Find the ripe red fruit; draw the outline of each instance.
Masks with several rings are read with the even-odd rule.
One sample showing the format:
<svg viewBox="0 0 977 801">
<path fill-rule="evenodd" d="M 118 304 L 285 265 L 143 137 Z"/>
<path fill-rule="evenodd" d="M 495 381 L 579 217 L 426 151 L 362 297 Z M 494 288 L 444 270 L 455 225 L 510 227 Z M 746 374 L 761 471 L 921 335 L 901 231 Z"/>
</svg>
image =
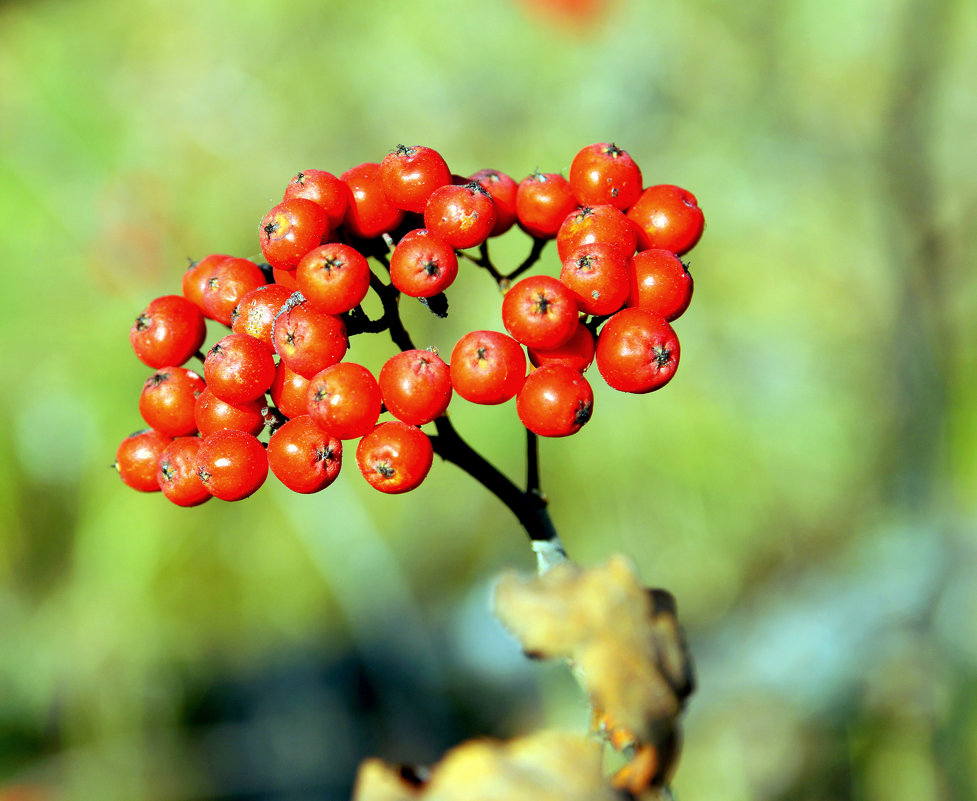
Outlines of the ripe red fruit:
<svg viewBox="0 0 977 801">
<path fill-rule="evenodd" d="M 443 157 L 434 149 L 423 146 L 409 146 L 398 145 L 396 149 L 385 157 L 380 164 L 380 177 L 384 192 L 389 200 L 400 209 L 420 214 L 424 212 L 429 197 L 437 189 L 451 183 L 451 173 Z"/>
<path fill-rule="evenodd" d="M 296 277 L 299 289 L 312 307 L 321 312 L 337 315 L 353 309 L 363 301 L 370 287 L 371 272 L 367 261 L 355 248 L 339 243 L 329 243 L 313 249 L 303 257 L 296 270 Z"/>
<path fill-rule="evenodd" d="M 555 236 L 566 217 L 577 208 L 577 202 L 566 179 L 560 174 L 535 172 L 518 183 L 516 202 L 517 218 L 520 226 L 533 237 L 547 239 Z"/>
<path fill-rule="evenodd" d="M 428 350 L 415 349 L 402 352 L 390 358 L 380 370 L 378 381 L 386 410 L 405 423 L 418 426 L 430 422 L 444 414 L 452 396 L 452 390 L 449 366 L 435 353 Z"/>
<path fill-rule="evenodd" d="M 495 237 L 509 230 L 516 221 L 516 199 L 518 184 L 509 175 L 493 169 L 483 169 L 470 176 L 467 180 L 477 183 L 491 195 L 494 204 L 496 215 L 496 220 L 489 237 Z"/>
<path fill-rule="evenodd" d="M 349 203 L 349 190 L 345 183 L 331 173 L 315 169 L 308 169 L 298 173 L 289 183 L 284 193 L 283 200 L 302 198 L 316 203 L 326 212 L 329 230 L 333 230 L 342 223 Z"/>
<path fill-rule="evenodd" d="M 208 353 L 204 365 L 204 374 L 208 388 L 214 395 L 228 403 L 239 404 L 262 397 L 272 384 L 275 376 L 275 363 L 271 352 L 258 340 L 246 335 L 232 333 L 219 340 Z"/>
<path fill-rule="evenodd" d="M 206 316 L 228 326 L 232 324 L 234 310 L 245 295 L 267 283 L 264 275 L 254 262 L 241 258 L 228 258 L 213 267 L 202 290 L 201 307 Z"/>
<path fill-rule="evenodd" d="M 427 476 L 433 461 L 433 448 L 429 437 L 420 429 L 399 421 L 380 423 L 360 440 L 356 453 L 357 464 L 362 474 L 375 489 L 390 494 L 398 494 L 415 489 Z"/>
<path fill-rule="evenodd" d="M 426 229 L 415 229 L 404 235 L 396 246 L 390 258 L 390 278 L 395 287 L 408 296 L 427 298 L 446 290 L 456 278 L 458 270 L 458 259 L 453 247 L 441 237 Z"/>
<path fill-rule="evenodd" d="M 522 348 L 516 340 L 499 332 L 482 330 L 468 333 L 459 340 L 453 349 L 449 366 L 452 386 L 464 399 L 477 403 L 492 405 L 502 403 L 513 397 L 522 385 L 526 372 L 526 358 Z"/>
<path fill-rule="evenodd" d="M 184 297 L 203 310 L 202 301 L 203 291 L 214 267 L 224 260 L 232 257 L 224 254 L 211 254 L 196 262 L 192 262 L 182 277 L 181 290 Z"/>
<path fill-rule="evenodd" d="M 142 362 L 155 369 L 163 367 L 182 365 L 199 350 L 206 336 L 206 327 L 203 314 L 197 306 L 182 296 L 168 295 L 154 299 L 138 316 L 130 331 L 130 341 L 137 356 Z"/>
<path fill-rule="evenodd" d="M 518 341 L 528 346 L 543 349 L 552 349 L 566 343 L 575 332 L 578 324 L 578 304 L 573 292 L 559 280 L 545 275 L 537 275 L 522 279 L 510 288 L 505 294 L 502 305 L 502 320 L 509 333 Z"/>
<path fill-rule="evenodd" d="M 591 315 L 607 315 L 618 311 L 627 301 L 631 288 L 631 272 L 628 258 L 613 244 L 591 243 L 573 249 L 562 262 L 560 280 L 573 293 L 581 311 Z"/>
<path fill-rule="evenodd" d="M 307 389 L 307 401 L 308 411 L 312 418 L 324 431 L 342 440 L 360 437 L 370 431 L 376 423 L 381 411 L 382 401 L 379 385 L 369 370 L 363 366 L 352 362 L 341 362 L 323 370 L 312 378 Z"/>
<path fill-rule="evenodd" d="M 646 188 L 628 211 L 627 216 L 637 227 L 639 249 L 667 249 L 679 256 L 690 249 L 698 242 L 704 227 L 704 217 L 694 195 L 686 190 L 673 185 L 659 185 Z"/>
<path fill-rule="evenodd" d="M 404 212 L 388 199 L 384 192 L 380 176 L 380 164 L 368 162 L 356 166 L 343 173 L 341 177 L 350 190 L 351 198 L 344 220 L 344 227 L 352 236 L 368 239 L 377 237 L 396 228 L 403 219 Z"/>
<path fill-rule="evenodd" d="M 670 324 L 662 317 L 641 309 L 627 308 L 617 313 L 604 324 L 597 341 L 596 358 L 598 370 L 609 386 L 624 392 L 645 393 L 658 389 L 669 381 L 677 368 L 680 354 L 679 342 Z"/>
<path fill-rule="evenodd" d="M 145 383 L 139 399 L 139 409 L 143 418 L 150 427 L 170 437 L 187 436 L 198 432 L 194 417 L 194 408 L 196 399 L 204 390 L 206 386 L 203 378 L 196 373 L 180 367 L 169 367 L 156 371 Z"/>
<path fill-rule="evenodd" d="M 619 248 L 625 257 L 632 255 L 635 251 L 637 240 L 637 233 L 633 223 L 619 210 L 607 204 L 580 208 L 570 213 L 562 223 L 556 237 L 558 254 L 561 260 L 565 259 L 570 252 L 583 245 L 599 243 L 613 245 Z"/>
<path fill-rule="evenodd" d="M 160 456 L 172 440 L 167 436 L 152 429 L 144 429 L 128 436 L 118 446 L 114 466 L 124 483 L 128 486 L 143 492 L 154 492 L 160 490 L 156 477 Z"/>
<path fill-rule="evenodd" d="M 241 298 L 239 303 L 232 315 L 232 329 L 235 333 L 248 335 L 262 342 L 271 352 L 275 349 L 271 337 L 275 317 L 294 292 L 281 284 L 274 283 L 262 286 L 249 292 Z"/>
<path fill-rule="evenodd" d="M 307 390 L 309 379 L 291 370 L 284 362 L 280 362 L 276 369 L 276 377 L 270 389 L 269 394 L 274 405 L 285 417 L 292 418 L 307 414 Z"/>
<path fill-rule="evenodd" d="M 594 338 L 589 329 L 580 322 L 578 328 L 568 342 L 557 348 L 546 350 L 527 348 L 530 362 L 537 367 L 549 364 L 563 364 L 581 373 L 588 369 L 594 359 L 596 346 Z"/>
<path fill-rule="evenodd" d="M 284 270 L 273 267 L 273 275 L 275 283 L 291 290 L 292 292 L 297 291 L 298 287 L 294 269 L 290 270 Z"/>
<path fill-rule="evenodd" d="M 496 213 L 492 196 L 476 182 L 470 182 L 463 185 L 447 185 L 440 188 L 431 195 L 424 212 L 425 227 L 443 239 L 453 248 L 464 249 L 480 245 L 490 236 L 496 221 Z"/>
<path fill-rule="evenodd" d="M 316 311 L 298 295 L 293 295 L 293 299 L 288 302 L 275 320 L 272 337 L 276 352 L 290 369 L 309 379 L 324 368 L 341 361 L 348 348 L 348 341 L 345 323 L 340 317 Z"/>
<path fill-rule="evenodd" d="M 259 434 L 265 426 L 266 422 L 262 411 L 266 404 L 263 396 L 255 400 L 234 404 L 223 401 L 214 395 L 209 389 L 205 389 L 196 399 L 194 407 L 194 418 L 196 426 L 202 436 L 206 436 L 217 431 L 227 429 L 236 429 L 255 435 Z"/>
<path fill-rule="evenodd" d="M 201 440 L 196 460 L 197 474 L 211 495 L 227 501 L 241 500 L 253 494 L 266 480 L 268 469 L 268 462 L 264 446 L 252 435 L 241 431 L 228 429 L 212 433 Z"/>
<path fill-rule="evenodd" d="M 560 364 L 551 364 L 536 369 L 529 374 L 517 396 L 517 414 L 527 429 L 541 436 L 564 437 L 575 433 L 591 418 L 594 398 L 590 384 L 579 372 L 568 366 Z"/>
<path fill-rule="evenodd" d="M 650 249 L 636 254 L 633 260 L 635 282 L 631 289 L 628 305 L 641 308 L 664 317 L 668 322 L 677 319 L 687 308 L 693 295 L 693 280 L 684 263 L 673 252 L 662 249 Z"/>
<path fill-rule="evenodd" d="M 200 505 L 213 497 L 197 475 L 196 458 L 202 440 L 197 437 L 180 437 L 173 440 L 161 454 L 156 478 L 159 487 L 167 498 L 176 505 L 184 507 L 192 507 Z"/>
<path fill-rule="evenodd" d="M 636 201 L 642 190 L 642 175 L 640 169 L 627 152 L 610 143 L 597 143 L 584 148 L 577 153 L 570 167 L 569 182 L 574 195 L 581 205 L 609 204 L 618 209 L 627 209 Z"/>
<path fill-rule="evenodd" d="M 325 210 L 315 202 L 302 198 L 294 198 L 279 203 L 267 212 L 259 225 L 259 238 L 263 256 L 273 268 L 289 270 L 294 269 L 307 252 L 318 245 L 329 232 L 329 220 Z"/>
<path fill-rule="evenodd" d="M 270 469 L 283 484 L 294 491 L 305 494 L 317 492 L 329 486 L 337 477 L 341 469 L 343 448 L 340 440 L 327 434 L 307 415 L 302 415 L 286 422 L 272 434 L 268 444 L 267 457 Z"/>
</svg>

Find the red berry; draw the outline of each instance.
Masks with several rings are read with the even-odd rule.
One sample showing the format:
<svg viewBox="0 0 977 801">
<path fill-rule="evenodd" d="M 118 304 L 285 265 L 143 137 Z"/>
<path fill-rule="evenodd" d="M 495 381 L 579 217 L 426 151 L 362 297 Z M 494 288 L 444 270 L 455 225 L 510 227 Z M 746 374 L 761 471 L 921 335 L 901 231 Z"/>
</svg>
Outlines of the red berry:
<svg viewBox="0 0 977 801">
<path fill-rule="evenodd" d="M 420 429 L 399 421 L 380 423 L 360 440 L 356 453 L 357 464 L 362 474 L 375 489 L 390 494 L 397 494 L 415 489 L 427 475 L 433 463 L 433 448 L 429 437 Z"/>
<path fill-rule="evenodd" d="M 663 249 L 644 250 L 634 256 L 633 262 L 635 283 L 631 290 L 628 305 L 641 308 L 664 317 L 668 322 L 677 319 L 687 308 L 693 295 L 693 280 L 684 263 L 673 252 Z"/>
<path fill-rule="evenodd" d="M 399 145 L 396 149 L 385 157 L 380 164 L 380 177 L 384 192 L 389 200 L 400 209 L 420 214 L 424 212 L 428 199 L 435 190 L 451 183 L 451 173 L 443 157 L 434 149 L 423 146 L 409 146 Z"/>
<path fill-rule="evenodd" d="M 547 239 L 555 236 L 566 217 L 577 208 L 577 202 L 566 179 L 559 174 L 535 172 L 521 181 L 518 186 L 516 201 L 517 218 L 520 226 L 533 237 Z"/>
<path fill-rule="evenodd" d="M 549 364 L 564 364 L 581 373 L 588 369 L 594 359 L 596 346 L 593 336 L 588 328 L 579 322 L 577 330 L 567 343 L 557 348 L 546 350 L 527 348 L 530 362 L 537 367 Z"/>
<path fill-rule="evenodd" d="M 396 228 L 403 219 L 404 212 L 389 200 L 383 190 L 379 164 L 368 162 L 356 166 L 343 173 L 341 177 L 349 188 L 351 195 L 351 200 L 344 219 L 344 228 L 353 236 L 366 239 L 375 238 Z"/>
<path fill-rule="evenodd" d="M 273 267 L 273 275 L 275 283 L 291 290 L 292 292 L 297 291 L 298 287 L 296 279 L 295 270 L 284 270 Z"/>
<path fill-rule="evenodd" d="M 326 212 L 329 230 L 337 228 L 343 221 L 349 202 L 349 190 L 345 183 L 331 173 L 315 169 L 309 169 L 298 173 L 290 182 L 285 191 L 283 200 L 301 198 L 315 202 Z"/>
<path fill-rule="evenodd" d="M 329 486 L 339 474 L 342 462 L 342 442 L 326 433 L 306 414 L 288 421 L 275 431 L 268 442 L 267 457 L 270 469 L 283 484 L 294 491 L 305 494 L 317 492 Z"/>
<path fill-rule="evenodd" d="M 457 276 L 458 268 L 458 259 L 452 246 L 436 234 L 426 229 L 415 229 L 404 235 L 396 246 L 390 258 L 390 278 L 395 287 L 408 296 L 428 298 L 438 294 L 448 288 Z"/>
<path fill-rule="evenodd" d="M 160 491 L 156 476 L 161 455 L 172 440 L 168 436 L 151 429 L 145 429 L 134 433 L 124 439 L 118 447 L 114 466 L 124 483 L 134 489 L 145 492 Z"/>
<path fill-rule="evenodd" d="M 202 439 L 195 437 L 180 437 L 173 440 L 161 454 L 156 478 L 159 487 L 167 498 L 176 505 L 184 507 L 192 507 L 200 505 L 213 497 L 197 475 L 196 459 Z"/>
<path fill-rule="evenodd" d="M 232 329 L 235 333 L 248 335 L 260 341 L 270 350 L 275 350 L 271 337 L 275 317 L 294 292 L 281 284 L 274 283 L 259 287 L 243 296 L 232 315 Z"/>
<path fill-rule="evenodd" d="M 321 312 L 336 315 L 349 311 L 361 303 L 369 291 L 371 274 L 368 262 L 359 252 L 350 246 L 338 243 L 329 243 L 313 249 L 303 257 L 296 270 L 296 277 L 299 289 L 312 307 Z"/>
<path fill-rule="evenodd" d="M 348 347 L 348 342 L 345 323 L 340 317 L 316 311 L 298 295 L 294 295 L 275 320 L 272 338 L 275 348 L 281 359 L 290 369 L 309 379 L 326 367 L 339 362 L 344 356 Z"/>
<path fill-rule="evenodd" d="M 329 221 L 325 210 L 315 202 L 302 198 L 294 198 L 279 203 L 267 212 L 259 225 L 259 236 L 263 256 L 273 268 L 290 270 L 295 268 L 304 255 L 319 244 L 329 232 Z"/>
<path fill-rule="evenodd" d="M 264 274 L 253 262 L 242 258 L 226 258 L 211 270 L 202 292 L 201 306 L 206 316 L 228 326 L 232 324 L 234 310 L 245 295 L 267 283 Z"/>
<path fill-rule="evenodd" d="M 405 423 L 418 426 L 430 422 L 444 414 L 453 395 L 449 367 L 435 352 L 417 349 L 402 352 L 390 358 L 380 370 L 378 381 L 386 410 Z"/>
<path fill-rule="evenodd" d="M 204 374 L 208 388 L 215 396 L 228 403 L 237 404 L 261 398 L 270 387 L 275 377 L 275 364 L 271 352 L 258 340 L 246 335 L 232 333 L 219 340 L 208 353 L 204 365 Z"/>
<path fill-rule="evenodd" d="M 490 234 L 492 238 L 509 230 L 516 221 L 516 198 L 518 185 L 509 175 L 493 169 L 483 169 L 469 177 L 468 181 L 476 182 L 491 195 L 494 204 L 496 215 L 496 221 Z"/>
<path fill-rule="evenodd" d="M 573 292 L 559 280 L 545 275 L 538 275 L 524 278 L 511 287 L 504 296 L 502 307 L 502 320 L 508 332 L 521 343 L 534 348 L 551 349 L 566 343 L 576 331 L 578 322 L 578 304 Z"/>
<path fill-rule="evenodd" d="M 480 404 L 497 404 L 505 402 L 514 396 L 521 386 L 526 374 L 526 357 L 518 342 L 505 334 L 493 331 L 474 331 L 462 337 L 456 344 L 451 354 L 450 375 L 453 388 L 465 399 Z"/>
<path fill-rule="evenodd" d="M 568 253 L 562 264 L 560 279 L 573 294 L 578 303 L 580 310 L 588 314 L 601 316 L 611 314 L 619 310 L 626 303 L 631 287 L 631 272 L 628 258 L 613 244 L 593 243 L 580 246 Z"/>
<path fill-rule="evenodd" d="M 609 205 L 585 206 L 572 212 L 562 222 L 556 237 L 557 249 L 561 261 L 567 257 L 570 252 L 583 245 L 599 243 L 613 245 L 619 248 L 625 257 L 632 255 L 635 251 L 637 240 L 637 233 L 633 224 L 620 210 Z"/>
<path fill-rule="evenodd" d="M 376 423 L 381 411 L 382 401 L 379 385 L 369 370 L 361 365 L 350 362 L 341 362 L 323 370 L 311 379 L 307 391 L 307 406 L 312 419 L 325 431 L 342 440 L 357 438 L 371 430 Z"/>
<path fill-rule="evenodd" d="M 192 302 L 203 311 L 202 299 L 203 291 L 214 267 L 224 260 L 232 257 L 224 254 L 211 254 L 199 261 L 191 264 L 189 268 L 183 273 L 181 290 L 184 297 Z"/>
<path fill-rule="evenodd" d="M 269 395 L 278 411 L 288 418 L 292 418 L 307 414 L 307 390 L 309 379 L 289 369 L 284 362 L 280 362 L 276 369 L 276 377 L 269 391 Z"/>
<path fill-rule="evenodd" d="M 194 417 L 194 408 L 196 399 L 204 390 L 206 386 L 203 378 L 196 373 L 180 367 L 168 367 L 157 371 L 145 382 L 139 401 L 139 409 L 143 418 L 150 427 L 170 437 L 188 436 L 198 432 Z"/>
<path fill-rule="evenodd" d="M 182 296 L 169 295 L 154 299 L 138 316 L 130 331 L 130 340 L 137 357 L 143 362 L 154 369 L 164 367 L 181 365 L 194 355 L 202 345 L 206 336 L 206 327 L 203 315 L 197 306 Z"/>
<path fill-rule="evenodd" d="M 490 194 L 477 183 L 471 182 L 463 185 L 447 185 L 440 188 L 431 195 L 424 212 L 425 227 L 443 239 L 454 249 L 463 249 L 473 247 L 482 243 L 490 236 L 496 221 L 494 203 Z"/>
<path fill-rule="evenodd" d="M 268 462 L 264 446 L 252 435 L 241 431 L 228 429 L 212 433 L 201 440 L 196 460 L 197 474 L 211 495 L 227 501 L 241 500 L 253 494 L 266 480 L 268 469 Z"/>
<path fill-rule="evenodd" d="M 679 342 L 670 324 L 662 317 L 641 309 L 627 308 L 617 313 L 604 324 L 597 341 L 596 358 L 598 370 L 609 386 L 624 392 L 645 393 L 658 389 L 669 381 L 677 368 L 680 354 Z"/>
<path fill-rule="evenodd" d="M 550 364 L 531 371 L 517 396 L 517 412 L 522 423 L 531 431 L 541 436 L 560 437 L 576 433 L 591 417 L 594 398 L 590 383 L 576 370 L 563 364 Z"/>
<path fill-rule="evenodd" d="M 574 195 L 581 205 L 609 204 L 618 209 L 627 209 L 635 202 L 642 190 L 642 175 L 640 169 L 627 152 L 609 143 L 597 143 L 584 148 L 574 157 L 569 174 L 569 182 Z"/>
<path fill-rule="evenodd" d="M 680 255 L 691 249 L 698 241 L 704 228 L 704 217 L 694 195 L 686 190 L 673 185 L 659 185 L 646 188 L 628 211 L 627 216 L 637 227 L 639 249 L 665 249 Z"/>
<path fill-rule="evenodd" d="M 214 395 L 209 389 L 205 389 L 197 398 L 194 407 L 194 421 L 202 437 L 223 429 L 236 429 L 255 435 L 261 432 L 266 424 L 263 411 L 266 404 L 263 396 L 255 400 L 234 404 L 223 401 Z"/>
</svg>

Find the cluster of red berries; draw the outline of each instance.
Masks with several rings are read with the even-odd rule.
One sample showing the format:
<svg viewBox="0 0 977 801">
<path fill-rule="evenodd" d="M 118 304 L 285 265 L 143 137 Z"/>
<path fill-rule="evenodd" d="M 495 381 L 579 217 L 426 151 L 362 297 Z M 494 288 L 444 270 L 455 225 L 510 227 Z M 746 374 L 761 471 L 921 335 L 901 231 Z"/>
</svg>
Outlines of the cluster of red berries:
<svg viewBox="0 0 977 801">
<path fill-rule="evenodd" d="M 454 391 L 474 403 L 498 404 L 515 397 L 519 420 L 535 434 L 557 437 L 576 433 L 592 416 L 593 392 L 583 373 L 594 360 L 607 385 L 624 392 L 645 393 L 663 386 L 675 374 L 680 345 L 670 324 L 689 304 L 694 283 L 679 256 L 697 244 L 704 220 L 693 194 L 673 185 L 643 186 L 640 168 L 623 149 L 604 143 L 584 147 L 573 159 L 568 177 L 537 171 L 520 182 L 489 168 L 464 178 L 452 174 L 441 155 L 432 148 L 399 146 L 379 163 L 362 163 L 339 176 L 311 169 L 297 174 L 258 227 L 263 263 L 215 253 L 191 265 L 182 278 L 182 294 L 155 298 L 137 318 L 129 335 L 137 357 L 156 371 L 144 384 L 138 407 L 149 428 L 127 437 L 119 447 L 115 464 L 125 484 L 143 491 L 161 490 L 177 505 L 194 506 L 214 496 L 227 500 L 246 498 L 261 486 L 270 470 L 289 488 L 306 494 L 328 487 L 340 470 L 344 440 L 359 439 L 355 461 L 370 485 L 389 494 L 410 491 L 424 480 L 434 459 L 431 439 L 420 427 L 444 416 Z M 459 254 L 488 270 L 504 291 L 500 315 L 507 333 L 479 330 L 462 336 L 446 364 L 435 351 L 415 349 L 397 314 L 400 295 L 418 298 L 442 317 L 448 306 L 444 295 L 459 271 Z M 365 366 L 344 360 L 351 334 L 387 330 L 402 349 L 374 374 Z M 505 276 L 489 260 L 487 241 L 517 225 L 534 239 L 531 258 Z M 513 281 L 537 260 L 545 243 L 555 238 L 561 268 L 558 276 L 534 275 Z M 232 329 L 203 355 L 207 317 Z M 372 288 L 383 302 L 384 318 L 371 321 L 360 305 Z M 203 361 L 203 376 L 182 366 L 195 356 Z M 383 281 L 369 265 L 372 257 L 390 282 Z M 396 419 L 379 423 L 384 410 Z M 268 429 L 267 444 L 257 438 Z"/>
</svg>

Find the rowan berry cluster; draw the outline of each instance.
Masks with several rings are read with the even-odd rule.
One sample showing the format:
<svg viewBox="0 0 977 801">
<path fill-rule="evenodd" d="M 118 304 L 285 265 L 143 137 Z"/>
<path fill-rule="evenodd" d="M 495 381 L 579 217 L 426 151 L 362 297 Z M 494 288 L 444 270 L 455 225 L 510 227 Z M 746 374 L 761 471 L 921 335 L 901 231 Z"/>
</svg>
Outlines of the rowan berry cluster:
<svg viewBox="0 0 977 801">
<path fill-rule="evenodd" d="M 583 148 L 572 161 L 568 175 L 534 172 L 520 182 L 489 168 L 465 178 L 452 174 L 442 156 L 432 148 L 399 146 L 379 163 L 363 163 L 338 176 L 314 168 L 296 174 L 258 229 L 263 263 L 216 253 L 192 264 L 183 276 L 181 294 L 155 298 L 137 318 L 129 335 L 137 358 L 156 371 L 144 384 L 138 407 L 149 428 L 127 437 L 119 446 L 115 464 L 125 484 L 142 491 L 162 490 L 173 503 L 191 507 L 214 497 L 237 501 L 257 491 L 270 471 L 290 489 L 307 494 L 326 488 L 339 474 L 345 441 L 358 440 L 355 457 L 360 473 L 379 491 L 398 494 L 419 486 L 430 469 L 438 443 L 450 429 L 445 414 L 454 392 L 476 404 L 499 404 L 515 397 L 518 417 L 533 434 L 556 437 L 574 434 L 591 418 L 594 395 L 584 373 L 593 362 L 609 387 L 644 394 L 667 384 L 679 364 L 679 342 L 670 323 L 686 311 L 694 282 L 680 256 L 697 244 L 704 220 L 693 194 L 673 185 L 644 186 L 639 166 L 616 145 L 600 143 Z M 448 314 L 446 294 L 459 271 L 459 256 L 487 271 L 504 292 L 499 308 L 504 332 L 479 330 L 461 336 L 446 363 L 435 350 L 416 349 L 398 314 L 402 296 L 417 298 L 439 317 Z M 374 372 L 345 358 L 350 335 L 387 330 L 400 351 Z M 523 263 L 504 275 L 491 261 L 487 242 L 516 225 L 532 238 L 532 251 Z M 555 239 L 560 273 L 519 277 L 537 263 L 548 241 Z M 230 328 L 204 355 L 207 318 Z M 371 290 L 379 297 L 384 314 L 372 320 L 361 305 Z M 182 365 L 196 356 L 203 362 L 202 376 Z M 434 440 L 420 427 L 432 423 L 439 431 Z"/>
</svg>

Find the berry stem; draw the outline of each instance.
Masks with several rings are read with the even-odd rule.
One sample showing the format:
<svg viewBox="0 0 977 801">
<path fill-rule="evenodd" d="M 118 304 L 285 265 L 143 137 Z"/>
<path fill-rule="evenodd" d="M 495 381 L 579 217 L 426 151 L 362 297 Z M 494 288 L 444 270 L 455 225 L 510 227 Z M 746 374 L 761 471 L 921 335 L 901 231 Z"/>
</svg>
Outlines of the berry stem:
<svg viewBox="0 0 977 801">
<path fill-rule="evenodd" d="M 531 252 L 519 266 L 503 277 L 499 282 L 501 287 L 504 283 L 509 284 L 516 278 L 528 270 L 539 260 L 544 248 L 549 240 L 545 238 L 534 238 Z"/>
<path fill-rule="evenodd" d="M 542 496 L 540 487 L 538 437 L 535 433 L 527 429 L 526 448 L 527 459 L 526 461 L 527 473 L 526 490 L 527 494 L 534 494 Z"/>
</svg>

